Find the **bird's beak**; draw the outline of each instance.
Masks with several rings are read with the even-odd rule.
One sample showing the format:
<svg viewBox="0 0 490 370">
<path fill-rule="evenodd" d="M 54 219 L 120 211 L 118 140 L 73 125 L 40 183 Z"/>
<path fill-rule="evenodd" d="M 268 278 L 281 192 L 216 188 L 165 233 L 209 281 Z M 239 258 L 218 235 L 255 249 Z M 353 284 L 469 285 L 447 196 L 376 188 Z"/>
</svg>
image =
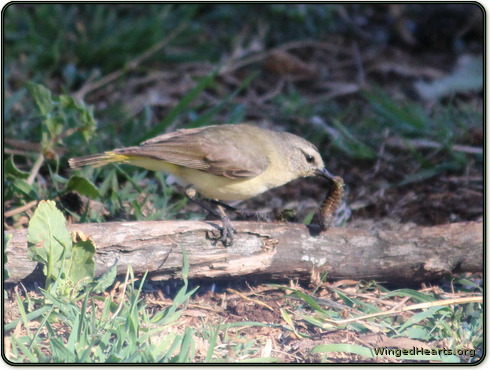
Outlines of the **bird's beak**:
<svg viewBox="0 0 490 370">
<path fill-rule="evenodd" d="M 316 175 L 323 177 L 327 179 L 332 179 L 335 177 L 325 168 L 324 168 L 320 170 L 316 170 Z"/>
</svg>

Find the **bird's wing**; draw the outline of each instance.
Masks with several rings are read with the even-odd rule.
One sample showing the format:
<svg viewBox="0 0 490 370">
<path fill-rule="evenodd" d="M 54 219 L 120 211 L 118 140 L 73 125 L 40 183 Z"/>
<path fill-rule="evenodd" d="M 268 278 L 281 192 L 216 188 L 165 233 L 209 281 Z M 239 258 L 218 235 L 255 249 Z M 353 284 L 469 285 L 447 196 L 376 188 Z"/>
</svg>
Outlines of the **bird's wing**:
<svg viewBox="0 0 490 370">
<path fill-rule="evenodd" d="M 259 150 L 250 147 L 250 141 L 258 138 L 251 137 L 246 133 L 238 131 L 238 127 L 230 134 L 229 127 L 224 129 L 219 126 L 209 126 L 201 128 L 178 130 L 168 134 L 164 134 L 144 142 L 138 147 L 123 148 L 114 151 L 121 154 L 130 154 L 160 159 L 178 165 L 199 170 L 219 176 L 223 176 L 234 179 L 255 177 L 262 173 L 269 165 L 269 158 Z"/>
</svg>

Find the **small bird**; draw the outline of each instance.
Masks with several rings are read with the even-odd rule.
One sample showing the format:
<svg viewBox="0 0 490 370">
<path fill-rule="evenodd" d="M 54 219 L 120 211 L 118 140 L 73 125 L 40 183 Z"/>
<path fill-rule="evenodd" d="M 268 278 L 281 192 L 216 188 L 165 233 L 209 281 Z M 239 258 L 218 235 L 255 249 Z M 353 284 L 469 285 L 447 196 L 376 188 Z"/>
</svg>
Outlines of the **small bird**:
<svg viewBox="0 0 490 370">
<path fill-rule="evenodd" d="M 99 166 L 111 163 L 120 163 L 133 165 L 156 171 L 162 171 L 173 176 L 179 184 L 186 187 L 185 194 L 189 199 L 197 203 L 222 221 L 223 226 L 220 239 L 224 245 L 232 245 L 234 229 L 222 207 L 231 210 L 235 209 L 220 201 L 245 200 L 256 196 L 268 190 L 285 184 L 295 179 L 310 176 L 321 176 L 330 180 L 334 176 L 325 168 L 323 160 L 316 147 L 308 141 L 291 133 L 274 131 L 249 124 L 222 124 L 189 129 L 182 129 L 155 137 L 136 146 L 116 149 L 98 154 L 69 159 L 69 164 L 73 169 L 88 165 Z M 216 210 L 197 199 L 196 192 L 208 199 L 209 203 L 215 206 Z"/>
</svg>

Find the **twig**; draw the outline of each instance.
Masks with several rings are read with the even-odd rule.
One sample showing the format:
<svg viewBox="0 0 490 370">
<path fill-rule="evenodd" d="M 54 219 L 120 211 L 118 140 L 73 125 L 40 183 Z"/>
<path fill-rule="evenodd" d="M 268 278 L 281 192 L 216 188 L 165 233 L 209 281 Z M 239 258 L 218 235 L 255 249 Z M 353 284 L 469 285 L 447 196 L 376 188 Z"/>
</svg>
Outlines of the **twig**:
<svg viewBox="0 0 490 370">
<path fill-rule="evenodd" d="M 227 291 L 233 294 L 235 294 L 244 299 L 267 308 L 268 309 L 273 312 L 275 312 L 273 308 L 267 304 L 259 300 L 251 298 L 233 289 L 229 288 L 228 287 Z"/>
<path fill-rule="evenodd" d="M 239 60 L 238 59 L 240 58 L 232 59 L 224 66 L 219 70 L 219 75 L 227 74 L 243 67 L 252 63 L 260 61 L 265 59 L 275 52 L 280 51 L 285 51 L 293 49 L 311 47 L 315 47 L 332 51 L 339 52 L 338 46 L 334 46 L 324 42 L 319 42 L 311 40 L 301 40 L 299 41 L 295 41 L 283 44 L 273 49 L 268 50 L 257 53 Z"/>
<path fill-rule="evenodd" d="M 357 83 L 360 87 L 365 85 L 365 74 L 362 60 L 361 55 L 358 44 L 357 42 L 354 42 L 353 47 L 353 56 L 355 63 L 357 71 Z"/>
<path fill-rule="evenodd" d="M 353 94 L 359 91 L 361 88 L 358 84 L 354 83 L 333 82 L 331 83 L 319 84 L 319 86 L 334 90 L 325 94 L 318 94 L 314 97 L 310 97 L 308 100 L 313 103 L 321 102 L 342 96 L 349 95 Z"/>
<path fill-rule="evenodd" d="M 404 312 L 409 311 L 433 307 L 436 306 L 446 306 L 459 304 L 474 303 L 483 303 L 483 299 L 482 296 L 476 296 L 472 297 L 467 297 L 427 302 L 415 304 L 398 309 L 394 309 L 382 312 L 375 313 L 361 316 L 353 318 L 342 320 L 333 320 L 325 319 L 325 322 L 329 324 L 329 325 L 324 325 L 326 329 L 331 323 L 336 326 L 343 325 L 375 317 L 383 316 L 392 315 Z"/>
<path fill-rule="evenodd" d="M 41 152 L 38 157 L 35 163 L 27 180 L 28 185 L 32 185 L 34 181 L 34 180 L 38 173 L 44 161 L 44 156 Z"/>
<path fill-rule="evenodd" d="M 187 23 L 182 23 L 167 37 L 161 41 L 157 43 L 151 47 L 146 51 L 139 56 L 133 59 L 126 63 L 123 67 L 96 81 L 92 83 L 85 84 L 80 90 L 73 94 L 77 100 L 82 100 L 85 95 L 94 90 L 96 90 L 118 78 L 127 72 L 135 69 L 138 65 L 151 56 L 159 50 L 165 46 L 181 32 L 187 27 Z"/>
<path fill-rule="evenodd" d="M 129 278 L 129 265 L 126 272 L 125 282 L 123 285 L 123 290 L 121 294 L 120 295 L 120 301 L 117 309 L 111 316 L 111 320 L 115 320 L 114 319 L 118 314 L 122 308 L 124 301 L 126 288 L 128 284 L 127 285 Z"/>
<path fill-rule="evenodd" d="M 38 152 L 41 151 L 41 145 L 40 143 L 36 143 L 24 140 L 20 140 L 8 138 L 4 138 L 4 143 L 18 149 L 21 149 L 34 152 Z"/>
<path fill-rule="evenodd" d="M 374 178 L 374 177 L 379 171 L 381 167 L 381 163 L 382 163 L 385 150 L 386 142 L 386 141 L 389 136 L 389 132 L 390 132 L 389 128 L 385 128 L 383 131 L 383 139 L 380 146 L 378 151 L 377 158 L 372 174 L 368 174 L 368 176 Z"/>
<path fill-rule="evenodd" d="M 265 59 L 273 53 L 274 49 L 252 55 L 241 60 L 231 60 L 224 66 L 220 69 L 218 73 L 220 76 L 226 74 L 230 73 L 245 66 Z"/>
<path fill-rule="evenodd" d="M 21 156 L 26 157 L 33 156 L 36 154 L 29 151 L 26 151 L 14 149 L 8 148 L 4 148 L 4 154 L 18 155 Z"/>
<path fill-rule="evenodd" d="M 35 143 L 23 140 L 10 139 L 6 138 L 4 141 L 6 145 L 11 146 L 16 149 L 9 148 L 5 148 L 3 152 L 10 154 L 16 154 L 24 156 L 34 156 L 38 153 L 42 151 L 42 147 L 41 143 Z M 59 146 L 55 148 L 54 144 L 58 140 L 70 135 L 77 131 L 81 128 L 72 128 L 67 130 L 50 141 L 52 148 L 56 154 L 56 155 L 60 156 L 67 152 L 68 149 Z"/>
<path fill-rule="evenodd" d="M 8 211 L 4 213 L 4 216 L 5 218 L 10 217 L 19 213 L 21 213 L 35 206 L 38 202 L 37 200 L 34 200 L 20 207 Z"/>
<path fill-rule="evenodd" d="M 349 55 L 351 54 L 349 50 L 343 49 L 340 45 L 327 42 L 320 42 L 313 40 L 306 39 L 302 40 L 294 41 L 285 43 L 277 47 L 276 49 L 284 51 L 294 49 L 301 49 L 309 47 L 321 49 L 335 53 L 343 52 L 344 54 Z"/>
<path fill-rule="evenodd" d="M 425 148 L 440 148 L 444 146 L 439 143 L 433 141 L 422 139 L 413 139 L 403 140 L 398 137 L 391 137 L 386 140 L 385 144 L 391 147 L 394 147 L 402 149 L 407 149 L 408 147 L 412 147 L 416 149 Z M 483 154 L 483 150 L 482 148 L 464 145 L 457 145 L 457 144 L 450 147 L 452 151 L 462 152 L 472 154 Z"/>
</svg>

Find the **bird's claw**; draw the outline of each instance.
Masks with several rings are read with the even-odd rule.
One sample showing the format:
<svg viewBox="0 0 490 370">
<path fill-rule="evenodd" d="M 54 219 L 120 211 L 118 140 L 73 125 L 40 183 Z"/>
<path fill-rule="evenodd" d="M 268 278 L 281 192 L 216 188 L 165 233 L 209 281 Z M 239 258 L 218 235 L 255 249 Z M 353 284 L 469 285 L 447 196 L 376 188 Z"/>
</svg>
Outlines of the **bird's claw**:
<svg viewBox="0 0 490 370">
<path fill-rule="evenodd" d="M 221 220 L 223 225 L 220 229 L 221 230 L 215 229 L 212 230 L 212 236 L 208 236 L 212 239 L 216 241 L 221 241 L 225 247 L 228 247 L 233 245 L 234 241 L 234 235 L 237 231 L 231 224 L 230 220 L 227 218 L 225 218 Z"/>
<path fill-rule="evenodd" d="M 230 220 L 226 217 L 225 216 L 222 220 L 222 224 L 223 224 L 221 231 L 221 235 L 220 239 L 222 242 L 224 246 L 232 246 L 234 241 L 234 233 L 236 233 L 236 229 L 232 226 Z"/>
</svg>

